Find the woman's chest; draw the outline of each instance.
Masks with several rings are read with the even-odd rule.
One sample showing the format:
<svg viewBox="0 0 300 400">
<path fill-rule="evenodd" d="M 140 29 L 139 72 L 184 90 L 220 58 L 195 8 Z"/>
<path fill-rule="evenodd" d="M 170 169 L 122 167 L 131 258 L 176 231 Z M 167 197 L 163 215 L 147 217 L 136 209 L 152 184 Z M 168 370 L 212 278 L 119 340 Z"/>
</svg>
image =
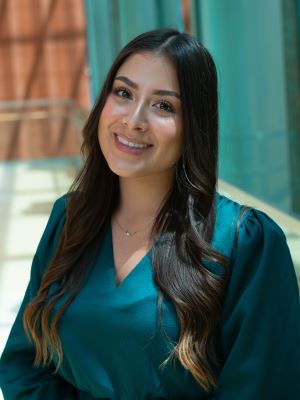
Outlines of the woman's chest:
<svg viewBox="0 0 300 400">
<path fill-rule="evenodd" d="M 173 342 L 179 338 L 179 325 L 174 305 L 169 301 L 163 301 L 159 311 L 158 300 L 158 290 L 153 280 L 152 267 L 148 256 L 143 256 L 118 285 L 116 285 L 113 261 L 109 262 L 103 258 L 99 259 L 90 274 L 87 280 L 81 288 L 67 309 L 62 320 L 61 326 L 78 334 L 87 336 L 85 340 L 92 344 L 100 338 L 107 348 L 109 344 L 116 349 L 125 339 L 127 345 L 137 346 L 149 346 L 154 336 L 157 340 L 159 332 L 164 331 Z M 162 336 L 162 347 L 166 341 L 165 336 Z M 85 327 L 84 332 L 81 327 Z"/>
<path fill-rule="evenodd" d="M 112 263 L 115 273 L 115 280 L 116 286 L 120 284 L 130 273 L 135 267 L 137 267 L 149 251 L 150 248 L 148 232 L 136 234 L 131 234 L 125 235 L 123 231 L 112 226 L 111 241 Z"/>
<path fill-rule="evenodd" d="M 121 398 L 108 396 L 117 391 L 124 393 L 130 388 L 129 398 L 134 398 L 138 393 L 141 398 L 155 398 L 158 394 L 163 398 L 166 393 L 172 394 L 173 398 L 192 398 L 201 391 L 189 372 L 180 366 L 169 362 L 165 368 L 161 370 L 161 365 L 169 356 L 180 335 L 179 321 L 173 304 L 165 299 L 161 304 L 161 313 L 158 306 L 158 291 L 153 279 L 152 265 L 149 257 L 145 256 L 117 287 L 115 283 L 114 268 L 111 247 L 104 247 L 91 271 L 87 279 L 61 318 L 59 332 L 62 343 L 65 363 L 61 373 L 82 390 L 109 398 Z"/>
</svg>

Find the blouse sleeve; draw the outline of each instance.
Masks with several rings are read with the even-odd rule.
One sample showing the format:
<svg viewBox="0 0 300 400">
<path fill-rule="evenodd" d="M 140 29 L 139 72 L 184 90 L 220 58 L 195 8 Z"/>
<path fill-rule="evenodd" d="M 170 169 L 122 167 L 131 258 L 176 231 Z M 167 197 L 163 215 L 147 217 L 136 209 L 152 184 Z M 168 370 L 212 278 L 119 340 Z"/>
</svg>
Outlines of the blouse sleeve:
<svg viewBox="0 0 300 400">
<path fill-rule="evenodd" d="M 76 399 L 76 391 L 74 387 L 58 375 L 54 375 L 50 369 L 44 368 L 34 368 L 33 363 L 35 354 L 33 345 L 30 343 L 25 335 L 22 318 L 25 307 L 37 293 L 43 272 L 53 254 L 58 241 L 61 230 L 65 220 L 65 196 L 55 202 L 48 222 L 39 244 L 32 263 L 30 280 L 23 300 L 0 360 L 0 384 L 5 400 L 22 400 L 26 399 L 35 400 L 45 400 L 62 399 L 67 400 Z"/>
<path fill-rule="evenodd" d="M 299 294 L 295 272 L 284 234 L 275 222 L 262 212 L 251 209 L 240 225 L 238 241 L 233 260 L 230 280 L 223 313 L 220 333 L 221 353 L 223 357 L 223 367 L 218 378 L 219 389 L 214 399 L 221 400 L 267 400 L 300 399 L 300 317 Z"/>
</svg>

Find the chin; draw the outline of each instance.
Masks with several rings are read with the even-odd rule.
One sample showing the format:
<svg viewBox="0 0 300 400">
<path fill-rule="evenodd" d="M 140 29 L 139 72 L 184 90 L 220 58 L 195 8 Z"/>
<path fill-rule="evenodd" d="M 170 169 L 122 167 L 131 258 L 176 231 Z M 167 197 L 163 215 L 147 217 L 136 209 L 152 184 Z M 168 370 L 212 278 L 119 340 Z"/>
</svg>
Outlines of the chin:
<svg viewBox="0 0 300 400">
<path fill-rule="evenodd" d="M 115 170 L 114 173 L 121 178 L 139 178 L 146 177 L 147 175 L 143 173 L 139 172 L 126 171 L 122 170 Z"/>
<path fill-rule="evenodd" d="M 116 175 L 123 178 L 132 178 L 139 177 L 145 175 L 140 171 L 136 171 L 126 168 L 119 167 L 114 164 L 108 163 L 108 165 L 111 171 Z"/>
</svg>

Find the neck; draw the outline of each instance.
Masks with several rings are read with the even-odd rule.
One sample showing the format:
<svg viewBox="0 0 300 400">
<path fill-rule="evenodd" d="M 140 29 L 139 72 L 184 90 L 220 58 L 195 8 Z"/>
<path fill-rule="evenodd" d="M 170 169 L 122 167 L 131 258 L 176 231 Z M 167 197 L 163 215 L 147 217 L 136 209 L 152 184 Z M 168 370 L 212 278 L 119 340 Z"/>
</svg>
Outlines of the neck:
<svg viewBox="0 0 300 400">
<path fill-rule="evenodd" d="M 116 213 L 116 215 L 125 225 L 137 227 L 154 219 L 157 214 L 173 183 L 174 175 L 173 173 L 171 177 L 169 173 L 164 175 L 144 177 L 142 178 L 127 178 L 121 177 L 119 178 L 120 190 L 120 200 L 119 207 Z"/>
</svg>

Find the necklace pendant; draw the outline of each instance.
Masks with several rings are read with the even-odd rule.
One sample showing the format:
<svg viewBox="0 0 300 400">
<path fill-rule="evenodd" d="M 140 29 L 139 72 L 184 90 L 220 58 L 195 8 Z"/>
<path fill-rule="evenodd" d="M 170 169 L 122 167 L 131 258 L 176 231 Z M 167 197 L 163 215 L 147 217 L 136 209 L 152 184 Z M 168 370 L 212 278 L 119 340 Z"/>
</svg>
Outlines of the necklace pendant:
<svg viewBox="0 0 300 400">
<path fill-rule="evenodd" d="M 129 231 L 125 231 L 125 233 L 127 237 L 131 236 L 130 232 Z"/>
</svg>

